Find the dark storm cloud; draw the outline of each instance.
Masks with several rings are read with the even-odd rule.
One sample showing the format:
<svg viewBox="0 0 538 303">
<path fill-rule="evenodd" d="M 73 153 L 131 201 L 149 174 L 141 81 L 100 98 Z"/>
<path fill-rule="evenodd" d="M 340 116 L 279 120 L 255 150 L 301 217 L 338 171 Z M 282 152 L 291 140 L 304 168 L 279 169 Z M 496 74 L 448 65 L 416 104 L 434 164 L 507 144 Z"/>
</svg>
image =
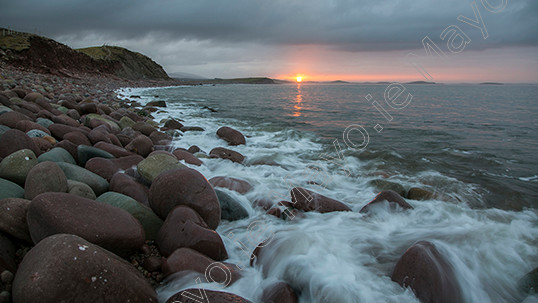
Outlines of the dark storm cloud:
<svg viewBox="0 0 538 303">
<path fill-rule="evenodd" d="M 96 33 L 110 39 L 140 39 L 150 36 L 169 41 L 184 39 L 220 43 L 255 43 L 275 45 L 323 45 L 337 50 L 352 51 L 383 51 L 420 48 L 422 38 L 428 34 L 434 41 L 440 42 L 439 35 L 445 27 L 452 24 L 457 25 L 471 37 L 474 49 L 514 46 L 538 46 L 538 0 L 509 0 L 506 9 L 497 15 L 486 11 L 479 0 L 477 3 L 490 35 L 486 44 L 483 40 L 479 30 L 456 20 L 459 14 L 475 19 L 470 0 L 340 0 L 270 1 L 238 0 L 234 1 L 216 0 L 176 1 L 171 0 L 153 1 L 127 1 L 25 0 L 9 1 L 3 0 L 0 4 L 0 25 L 23 30 L 39 32 L 52 37 L 75 36 L 82 40 L 85 35 Z M 488 0 L 494 6 L 502 0 Z"/>
</svg>

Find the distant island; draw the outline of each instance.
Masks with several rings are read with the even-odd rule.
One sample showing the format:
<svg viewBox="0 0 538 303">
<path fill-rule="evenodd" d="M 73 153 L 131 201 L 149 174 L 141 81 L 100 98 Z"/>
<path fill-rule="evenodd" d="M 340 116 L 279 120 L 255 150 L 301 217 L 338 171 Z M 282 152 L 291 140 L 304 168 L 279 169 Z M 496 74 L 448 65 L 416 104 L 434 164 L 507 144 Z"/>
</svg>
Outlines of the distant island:
<svg viewBox="0 0 538 303">
<path fill-rule="evenodd" d="M 479 85 L 504 85 L 504 83 L 490 82 L 482 82 L 484 83 L 479 83 Z"/>
<path fill-rule="evenodd" d="M 404 84 L 411 84 L 409 85 L 418 84 L 427 84 L 429 85 L 434 84 L 438 84 L 434 82 L 420 81 L 411 81 L 413 82 L 408 82 Z"/>
</svg>

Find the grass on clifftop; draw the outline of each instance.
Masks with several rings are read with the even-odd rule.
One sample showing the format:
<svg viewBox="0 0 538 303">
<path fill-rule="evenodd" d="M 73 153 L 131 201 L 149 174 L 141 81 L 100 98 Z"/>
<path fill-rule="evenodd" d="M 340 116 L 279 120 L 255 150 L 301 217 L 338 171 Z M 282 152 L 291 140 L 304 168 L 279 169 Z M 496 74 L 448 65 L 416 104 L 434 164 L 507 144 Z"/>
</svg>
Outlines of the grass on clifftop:
<svg viewBox="0 0 538 303">
<path fill-rule="evenodd" d="M 16 51 L 20 51 L 30 48 L 30 43 L 29 38 L 35 35 L 26 33 L 14 32 L 10 35 L 7 34 L 8 30 L 0 27 L 0 48 L 5 49 L 10 49 Z"/>
<path fill-rule="evenodd" d="M 100 60 L 116 60 L 123 56 L 126 53 L 130 53 L 142 58 L 142 57 L 146 58 L 146 56 L 136 52 L 134 52 L 124 48 L 115 46 L 101 46 L 97 47 L 92 47 L 77 49 L 77 50 L 95 59 Z"/>
</svg>

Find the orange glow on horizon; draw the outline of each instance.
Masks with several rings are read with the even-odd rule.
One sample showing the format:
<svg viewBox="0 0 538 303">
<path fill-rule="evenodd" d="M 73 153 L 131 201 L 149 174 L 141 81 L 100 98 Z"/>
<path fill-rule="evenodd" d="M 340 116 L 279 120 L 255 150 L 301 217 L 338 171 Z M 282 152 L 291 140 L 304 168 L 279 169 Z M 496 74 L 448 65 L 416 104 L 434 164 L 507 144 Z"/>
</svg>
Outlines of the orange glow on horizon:
<svg viewBox="0 0 538 303">
<path fill-rule="evenodd" d="M 297 75 L 296 80 L 298 83 L 302 82 L 303 77 L 302 76 L 298 76 Z"/>
</svg>

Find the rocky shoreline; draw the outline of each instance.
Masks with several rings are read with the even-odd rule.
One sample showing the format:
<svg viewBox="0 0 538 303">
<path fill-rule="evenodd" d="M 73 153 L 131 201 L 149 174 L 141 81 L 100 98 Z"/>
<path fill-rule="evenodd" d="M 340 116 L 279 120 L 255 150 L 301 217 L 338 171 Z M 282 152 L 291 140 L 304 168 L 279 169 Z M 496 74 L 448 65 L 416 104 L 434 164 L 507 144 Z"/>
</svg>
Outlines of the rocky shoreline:
<svg viewBox="0 0 538 303">
<path fill-rule="evenodd" d="M 249 216 L 244 208 L 219 187 L 245 194 L 253 188 L 247 181 L 220 175 L 209 180 L 196 170 L 208 158 L 219 158 L 243 164 L 245 156 L 233 150 L 234 146 L 248 144 L 244 134 L 224 125 L 214 134 L 227 142 L 227 146 L 215 146 L 207 155 L 196 146 L 172 147 L 181 143 L 181 134 L 188 131 L 197 131 L 197 127 L 185 127 L 179 118 L 154 122 L 152 113 L 166 110 L 166 102 L 160 101 L 140 105 L 138 96 L 116 96 L 115 90 L 122 87 L 147 87 L 179 85 L 178 81 L 129 81 L 107 76 L 88 75 L 76 78 L 59 75 L 39 74 L 3 67 L 0 81 L 0 302 L 31 302 L 38 298 L 40 302 L 158 302 L 155 288 L 163 284 L 168 276 L 196 272 L 203 277 L 209 267 L 218 262 L 223 270 L 212 279 L 232 284 L 241 278 L 240 267 L 226 262 L 228 254 L 221 236 L 215 231 L 221 220 L 235 221 Z M 450 266 L 431 242 L 421 241 L 411 246 L 396 264 L 391 279 L 403 286 L 411 288 L 422 302 L 458 302 L 462 300 L 462 292 Z M 299 220 L 305 212 L 353 211 L 347 204 L 302 188 L 291 188 L 289 201 L 269 201 L 262 199 L 251 201 L 253 205 L 278 218 Z M 192 297 L 201 294 L 211 303 L 228 302 L 251 302 L 236 295 L 220 291 L 190 289 L 174 295 L 165 302 L 193 302 Z M 265 288 L 260 302 L 297 302 L 300 291 L 282 281 Z M 388 202 L 391 208 L 411 212 L 413 208 L 398 192 L 384 189 L 377 197 L 361 209 L 361 213 L 375 212 L 378 204 Z M 250 266 L 261 266 L 276 262 L 267 251 L 279 243 L 277 238 L 273 244 L 255 248 Z M 432 193 L 416 190 L 408 199 L 428 199 Z"/>
</svg>

